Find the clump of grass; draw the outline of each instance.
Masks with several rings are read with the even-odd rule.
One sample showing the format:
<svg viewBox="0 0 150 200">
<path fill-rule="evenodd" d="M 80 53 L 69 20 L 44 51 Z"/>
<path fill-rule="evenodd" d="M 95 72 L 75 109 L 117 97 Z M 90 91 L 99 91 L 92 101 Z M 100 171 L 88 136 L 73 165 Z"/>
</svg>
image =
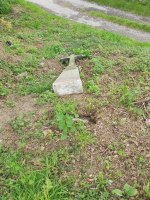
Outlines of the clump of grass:
<svg viewBox="0 0 150 200">
<path fill-rule="evenodd" d="M 63 51 L 62 46 L 61 48 L 60 44 L 49 44 L 47 43 L 44 48 L 43 50 L 43 54 L 42 52 L 44 58 L 46 59 L 50 59 L 55 57 L 57 54 L 61 54 Z"/>
<path fill-rule="evenodd" d="M 138 14 L 143 15 L 150 17 L 150 11 L 149 13 L 150 8 L 150 4 L 149 0 L 144 1 L 134 0 L 135 1 L 129 0 L 110 0 L 112 1 L 108 0 L 90 0 L 88 1 L 93 1 L 98 3 L 106 5 L 117 8 L 128 11 Z"/>
<path fill-rule="evenodd" d="M 89 93 L 94 93 L 96 97 L 97 96 L 100 94 L 100 89 L 98 85 L 92 80 L 89 80 L 85 85 L 85 86 L 87 89 Z"/>
<path fill-rule="evenodd" d="M 100 12 L 94 11 L 90 11 L 89 14 L 93 16 L 98 17 L 105 19 L 109 21 L 111 21 L 118 24 L 127 26 L 128 27 L 144 31 L 149 32 L 150 32 L 150 26 L 148 25 L 135 22 L 129 20 L 114 16 L 107 15 Z"/>
<path fill-rule="evenodd" d="M 93 58 L 91 61 L 92 64 L 94 64 L 94 66 L 91 71 L 92 71 L 93 76 L 94 76 L 105 73 L 105 72 L 109 67 L 109 69 L 113 67 L 113 61 L 111 61 L 103 57 L 95 57 L 97 58 Z"/>
<path fill-rule="evenodd" d="M 7 14 L 12 10 L 12 6 L 10 4 L 8 0 L 3 1 L 5 0 L 0 0 L 0 14 Z"/>
</svg>

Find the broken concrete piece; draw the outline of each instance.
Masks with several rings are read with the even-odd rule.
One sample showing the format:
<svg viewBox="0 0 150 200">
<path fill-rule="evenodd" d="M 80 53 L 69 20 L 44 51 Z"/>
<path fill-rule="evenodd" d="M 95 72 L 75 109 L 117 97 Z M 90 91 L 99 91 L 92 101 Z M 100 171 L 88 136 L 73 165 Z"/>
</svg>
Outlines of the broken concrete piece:
<svg viewBox="0 0 150 200">
<path fill-rule="evenodd" d="M 75 69 L 65 69 L 55 81 L 53 84 L 53 88 L 54 92 L 55 93 L 59 96 L 71 94 L 75 94 L 82 93 L 83 91 L 82 82 L 80 78 L 78 67 L 73 68 Z"/>
</svg>

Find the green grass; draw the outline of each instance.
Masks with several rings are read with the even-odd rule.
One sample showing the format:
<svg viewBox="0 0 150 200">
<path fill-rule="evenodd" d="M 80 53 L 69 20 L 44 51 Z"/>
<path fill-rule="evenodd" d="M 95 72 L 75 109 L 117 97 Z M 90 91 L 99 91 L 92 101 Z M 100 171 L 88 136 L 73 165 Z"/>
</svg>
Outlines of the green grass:
<svg viewBox="0 0 150 200">
<path fill-rule="evenodd" d="M 8 32 L 1 23 L 2 30 L 0 36 L 3 46 L 2 47 L 6 54 L 0 61 L 0 97 L 2 100 L 0 106 L 6 114 L 10 111 L 15 114 L 0 130 L 4 136 L 3 141 L 3 146 L 0 144 L 0 195 L 2 200 L 10 199 L 27 200 L 69 199 L 82 200 L 98 199 L 111 200 L 116 199 L 116 196 L 112 195 L 112 188 L 115 189 L 118 182 L 124 198 L 128 198 L 127 193 L 123 188 L 126 183 L 138 188 L 139 195 L 149 196 L 149 187 L 148 174 L 144 170 L 147 166 L 147 159 L 135 145 L 132 150 L 135 154 L 130 162 L 130 156 L 127 158 L 124 144 L 128 139 L 132 142 L 135 137 L 147 140 L 148 128 L 141 129 L 141 122 L 137 121 L 144 116 L 149 117 L 148 113 L 150 109 L 147 104 L 146 110 L 140 105 L 134 105 L 134 102 L 147 97 L 149 93 L 150 49 L 150 44 L 145 42 L 141 43 L 132 39 L 73 22 L 50 14 L 36 6 L 22 0 L 15 0 L 10 3 L 11 7 L 15 6 L 15 14 L 12 12 L 7 15 L 3 15 L 4 19 L 12 24 L 12 29 Z M 58 97 L 53 93 L 52 84 L 65 66 L 60 63 L 59 59 L 73 53 L 76 54 L 83 54 L 87 57 L 82 61 L 78 61 L 77 64 L 81 65 L 82 80 L 85 94 L 77 97 L 71 96 Z M 139 186 L 128 180 L 124 179 L 123 175 L 120 183 L 120 177 L 125 171 L 121 172 L 123 164 L 128 172 L 130 168 L 135 167 L 142 178 L 145 182 Z M 119 139 L 111 138 L 112 143 L 105 138 L 102 130 L 103 141 L 97 134 L 94 129 L 96 120 L 100 120 L 104 128 L 105 134 L 109 131 L 109 136 L 116 134 Z M 24 106 L 25 103 L 30 105 L 29 112 L 20 114 L 20 109 L 16 110 L 18 104 Z M 86 118 L 90 121 L 87 127 L 83 121 L 73 122 L 74 118 Z M 115 150 L 118 157 L 119 164 L 117 165 L 113 156 Z M 11 46 L 5 45 L 8 39 L 14 44 Z M 20 78 L 18 75 L 26 71 L 26 75 Z M 134 199 L 138 199 L 142 196 L 135 196 Z M 91 151 L 98 152 L 90 155 Z M 131 130 L 125 129 L 132 126 Z M 132 147 L 134 145 L 129 145 L 128 149 Z M 24 98 L 28 101 L 24 102 Z M 32 108 L 34 111 L 30 112 Z"/>
<path fill-rule="evenodd" d="M 143 15 L 149 17 L 150 17 L 150 11 L 149 13 L 150 8 L 150 4 L 149 0 L 144 1 L 144 2 L 137 0 L 134 1 L 130 0 L 110 0 L 112 1 L 108 0 L 90 0 L 88 1 L 93 1 L 98 3 L 106 5 L 117 8 L 127 11 L 129 11 L 133 13 Z"/>
<path fill-rule="evenodd" d="M 8 3 L 10 2 L 6 0 L 7 1 L 0 0 L 0 14 L 6 14 L 8 13 L 12 10 L 12 6 Z"/>
<path fill-rule="evenodd" d="M 146 31 L 146 32 L 150 32 L 150 26 L 145 24 L 142 24 L 128 20 L 114 16 L 110 16 L 102 13 L 100 12 L 95 11 L 92 11 L 88 12 L 88 13 L 93 16 L 102 18 L 109 21 L 122 25 L 126 25 L 125 26 L 139 30 Z"/>
</svg>

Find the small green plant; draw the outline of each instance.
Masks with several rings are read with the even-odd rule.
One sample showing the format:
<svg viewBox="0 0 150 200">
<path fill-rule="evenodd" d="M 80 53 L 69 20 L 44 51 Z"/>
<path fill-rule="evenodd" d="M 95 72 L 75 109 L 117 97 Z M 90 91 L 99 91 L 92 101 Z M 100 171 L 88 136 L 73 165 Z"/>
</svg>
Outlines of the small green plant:
<svg viewBox="0 0 150 200">
<path fill-rule="evenodd" d="M 28 52 L 32 54 L 37 52 L 37 48 L 33 47 L 29 47 L 28 50 Z"/>
<path fill-rule="evenodd" d="M 62 130 L 63 130 L 63 135 L 61 136 L 61 140 L 63 140 L 67 138 L 67 133 L 76 131 L 76 128 L 73 122 L 73 117 L 67 114 L 66 115 L 62 114 L 58 114 L 60 115 L 57 115 L 58 125 L 59 129 Z"/>
<path fill-rule="evenodd" d="M 5 104 L 6 106 L 15 107 L 16 107 L 17 103 L 18 102 L 14 102 L 6 101 Z"/>
<path fill-rule="evenodd" d="M 142 53 L 137 60 L 137 57 L 133 58 L 131 63 L 130 64 L 129 68 L 131 71 L 140 72 L 146 72 L 150 70 L 149 66 L 150 64 L 150 55 L 146 53 L 144 54 L 146 55 L 142 55 Z"/>
<path fill-rule="evenodd" d="M 38 101 L 39 105 L 43 105 L 47 103 L 52 101 L 53 100 L 57 98 L 57 95 L 54 93 L 48 90 L 39 95 L 39 103 Z"/>
<path fill-rule="evenodd" d="M 143 162 L 144 159 L 143 156 L 140 156 L 138 157 L 140 162 Z"/>
<path fill-rule="evenodd" d="M 96 83 L 93 82 L 95 81 L 91 80 L 86 83 L 88 84 L 85 84 L 85 86 L 87 89 L 89 93 L 94 93 L 97 97 L 100 93 L 100 89 Z"/>
<path fill-rule="evenodd" d="M 92 109 L 95 109 L 95 104 L 97 108 L 98 104 L 98 101 L 92 98 L 87 98 L 88 104 L 86 107 L 89 112 L 91 112 Z"/>
<path fill-rule="evenodd" d="M 112 191 L 112 194 L 117 194 L 117 195 L 125 198 L 128 197 L 135 196 L 137 194 L 137 190 L 131 186 L 127 184 L 125 184 L 124 187 L 124 191 L 120 190 L 121 189 L 116 189 Z"/>
<path fill-rule="evenodd" d="M 9 89 L 6 87 L 1 83 L 0 84 L 0 95 L 5 96 L 8 94 L 9 94 Z"/>
<path fill-rule="evenodd" d="M 25 118 L 24 119 L 22 114 L 20 114 L 18 118 L 17 116 L 17 118 L 12 120 L 11 123 L 11 124 L 13 128 L 16 133 L 21 133 L 26 125 L 29 121 L 29 119 Z"/>
<path fill-rule="evenodd" d="M 104 161 L 106 162 L 106 169 L 109 170 L 110 168 L 110 164 L 109 160 Z"/>
<path fill-rule="evenodd" d="M 117 150 L 118 148 L 118 142 L 115 142 L 111 143 L 108 147 L 109 149 L 113 149 Z"/>
<path fill-rule="evenodd" d="M 99 101 L 98 105 L 99 104 L 101 106 L 109 104 L 109 101 L 104 99 L 104 100 Z"/>
<path fill-rule="evenodd" d="M 85 58 L 90 58 L 91 56 L 91 51 L 87 49 L 88 50 L 84 50 L 79 48 L 78 49 L 74 49 L 74 54 L 76 55 L 80 55 L 81 54 L 85 56 Z"/>
<path fill-rule="evenodd" d="M 19 55 L 24 55 L 25 53 L 23 49 L 19 47 L 18 46 L 16 54 Z"/>
<path fill-rule="evenodd" d="M 107 58 L 99 57 L 95 57 L 97 58 L 93 58 L 91 61 L 92 64 L 93 62 L 94 66 L 91 71 L 92 71 L 93 76 L 97 76 L 97 75 L 105 73 L 106 69 L 114 67 L 113 66 L 113 62 L 109 60 L 105 59 Z"/>
<path fill-rule="evenodd" d="M 120 149 L 117 151 L 118 154 L 122 156 L 126 156 L 126 154 L 122 151 L 124 150 Z"/>
<path fill-rule="evenodd" d="M 62 47 L 58 44 L 55 44 L 51 45 L 47 43 L 44 48 L 42 52 L 42 54 L 45 59 L 49 59 L 54 58 L 57 54 L 61 54 L 63 51 Z"/>
<path fill-rule="evenodd" d="M 121 177 L 122 177 L 122 172 L 121 171 L 117 171 L 118 176 Z"/>
<path fill-rule="evenodd" d="M 106 190 L 105 189 L 105 185 L 111 185 L 113 181 L 112 180 L 104 179 L 104 176 L 102 172 L 100 172 L 98 176 L 99 185 L 98 183 L 99 188 Z"/>
<path fill-rule="evenodd" d="M 12 9 L 12 7 L 7 0 L 0 0 L 0 14 L 8 14 Z"/>
<path fill-rule="evenodd" d="M 137 188 L 139 187 L 139 185 L 137 181 L 134 181 L 134 187 Z"/>
<path fill-rule="evenodd" d="M 141 89 L 138 87 L 135 89 L 134 90 L 129 88 L 130 87 L 126 84 L 122 84 L 121 86 L 117 85 L 119 86 L 113 91 L 111 92 L 114 94 L 119 94 L 120 97 L 119 102 L 120 103 L 127 107 L 129 107 L 133 106 L 133 102 L 136 101 L 138 96 L 141 95 Z"/>
<path fill-rule="evenodd" d="M 40 27 L 40 21 L 38 20 L 34 20 L 36 21 L 32 21 L 31 25 L 36 29 L 39 29 Z"/>
<path fill-rule="evenodd" d="M 147 183 L 146 186 L 145 184 L 143 188 L 147 198 L 150 198 L 150 178 L 148 181 L 147 179 Z"/>
<path fill-rule="evenodd" d="M 119 101 L 125 105 L 128 106 L 130 106 L 133 101 L 135 100 L 134 97 L 134 96 L 130 89 L 129 90 L 127 86 L 122 86 L 121 90 L 122 89 L 120 92 L 121 92 L 121 97 Z"/>
</svg>

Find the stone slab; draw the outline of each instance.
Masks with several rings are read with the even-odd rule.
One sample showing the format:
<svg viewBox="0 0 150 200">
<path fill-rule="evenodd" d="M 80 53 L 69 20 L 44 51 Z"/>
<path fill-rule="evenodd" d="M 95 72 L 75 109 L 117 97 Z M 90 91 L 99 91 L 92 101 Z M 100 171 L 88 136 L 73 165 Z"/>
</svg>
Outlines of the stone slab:
<svg viewBox="0 0 150 200">
<path fill-rule="evenodd" d="M 78 67 L 74 68 L 76 69 L 67 70 L 63 70 L 63 71 L 55 81 L 53 84 L 53 88 L 54 92 L 55 93 L 59 96 L 61 96 L 71 94 L 75 94 L 82 93 L 83 91 L 82 82 L 80 78 Z"/>
</svg>

